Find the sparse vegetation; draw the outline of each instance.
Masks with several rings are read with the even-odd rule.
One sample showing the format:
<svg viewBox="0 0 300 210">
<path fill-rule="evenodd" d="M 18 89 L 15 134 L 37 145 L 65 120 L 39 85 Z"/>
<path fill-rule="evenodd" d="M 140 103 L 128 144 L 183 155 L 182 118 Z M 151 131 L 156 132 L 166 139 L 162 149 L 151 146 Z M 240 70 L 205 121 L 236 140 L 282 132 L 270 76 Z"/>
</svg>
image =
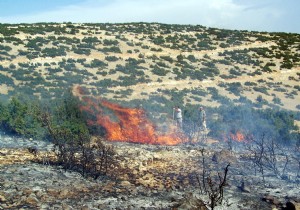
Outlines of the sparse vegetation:
<svg viewBox="0 0 300 210">
<path fill-rule="evenodd" d="M 9 92 L 12 96 L 20 88 L 13 86 L 17 84 L 23 87 L 33 79 L 36 88 L 25 90 L 31 94 L 49 97 L 41 86 L 52 84 L 65 87 L 75 82 L 81 82 L 85 84 L 104 84 L 107 77 L 114 77 L 110 85 L 123 84 L 138 84 L 134 82 L 116 81 L 120 79 L 130 80 L 149 81 L 152 75 L 159 76 L 157 80 L 163 83 L 164 77 L 178 80 L 187 80 L 191 79 L 196 81 L 213 80 L 219 78 L 226 80 L 231 79 L 238 79 L 246 75 L 255 77 L 273 73 L 281 70 L 290 69 L 299 64 L 298 55 L 295 50 L 298 37 L 293 34 L 271 34 L 269 38 L 268 34 L 243 31 L 233 31 L 197 26 L 154 24 L 86 24 L 80 25 L 69 23 L 60 27 L 56 24 L 46 24 L 11 26 L 7 24 L 1 25 L 2 41 L 0 47 L 1 61 L 10 60 L 10 64 L 2 65 L 0 70 L 7 73 L 1 75 L 3 83 L 11 87 Z M 241 87 L 237 88 L 230 84 L 226 85 L 227 90 L 235 95 L 246 95 L 248 91 L 240 91 L 244 85 L 252 87 L 254 92 L 269 94 L 275 91 L 290 93 L 286 97 L 296 97 L 294 93 L 286 87 L 257 87 L 258 80 L 252 79 L 248 81 L 241 82 Z M 141 36 L 135 35 L 136 41 L 128 39 L 125 34 L 121 36 L 116 32 L 126 32 L 144 34 Z M 18 66 L 14 61 L 17 56 L 25 56 L 24 61 Z M 221 50 L 213 60 L 209 51 L 213 53 L 217 47 Z M 267 47 L 263 45 L 272 40 L 279 45 Z M 290 81 L 298 81 L 298 75 L 292 75 L 288 77 Z M 20 32 L 25 34 L 22 40 L 13 36 Z M 263 43 L 255 45 L 249 42 L 250 38 Z M 50 60 L 46 62 L 39 61 L 43 57 Z M 129 57 L 122 57 L 126 52 L 130 52 Z M 212 98 L 222 98 L 224 103 L 225 95 Z M 32 71 L 38 72 L 39 75 L 33 76 Z M 124 73 L 129 77 L 124 77 L 119 73 Z M 268 102 L 278 104 L 278 100 Z M 242 48 L 232 50 L 233 46 Z M 201 53 L 202 50 L 208 50 L 205 54 Z M 106 31 L 101 36 L 100 30 Z M 282 104 L 285 105 L 285 100 L 281 99 Z M 74 52 L 77 58 L 73 59 Z M 149 50 L 153 52 L 148 56 Z M 53 92 L 59 94 L 60 90 Z M 149 43 L 143 42 L 150 39 Z M 48 67 L 44 70 L 41 66 Z M 192 102 L 189 98 L 185 100 Z M 12 49 L 13 44 L 16 50 Z M 172 30 L 175 34 L 170 34 Z"/>
<path fill-rule="evenodd" d="M 300 138 L 298 124 L 300 120 L 299 87 L 300 74 L 298 71 L 300 63 L 299 54 L 299 35 L 295 34 L 240 31 L 209 28 L 197 25 L 173 25 L 154 23 L 94 24 L 74 24 L 69 22 L 60 24 L 54 23 L 20 24 L 0 24 L 0 130 L 18 137 L 32 138 L 34 143 L 45 140 L 54 144 L 54 150 L 49 151 L 53 156 L 47 163 L 56 166 L 44 169 L 52 175 L 58 168 L 57 177 L 70 181 L 70 177 L 80 174 L 88 179 L 79 178 L 82 186 L 60 190 L 55 189 L 55 195 L 61 196 L 70 189 L 75 189 L 81 192 L 76 198 L 97 197 L 97 204 L 91 208 L 105 209 L 105 205 L 100 204 L 98 200 L 113 195 L 117 197 L 116 202 L 124 202 L 130 197 L 138 194 L 143 197 L 163 195 L 171 190 L 186 191 L 191 184 L 196 191 L 199 185 L 201 196 L 206 197 L 204 204 L 212 209 L 224 201 L 227 208 L 231 208 L 231 203 L 226 201 L 227 188 L 238 190 L 232 183 L 237 183 L 245 174 L 245 167 L 251 174 L 251 184 L 261 185 L 261 178 L 272 177 L 272 184 L 261 186 L 274 188 L 277 184 L 273 177 L 279 181 L 288 180 L 298 185 L 300 172 L 299 153 Z M 127 106 L 132 114 L 144 117 L 154 126 L 149 126 L 142 121 L 145 130 L 155 134 L 155 138 L 170 131 L 172 140 L 182 136 L 186 142 L 178 147 L 151 146 L 109 142 L 108 128 L 98 125 L 104 122 L 112 126 L 114 131 L 135 132 L 139 129 L 126 129 L 126 124 L 117 117 L 122 116 L 136 123 L 123 109 Z M 39 193 L 40 184 L 34 191 L 22 189 L 14 183 L 9 191 L 17 197 L 18 205 L 11 208 L 35 208 L 24 202 L 44 199 L 44 191 Z M 200 148 L 210 141 L 218 141 L 217 150 L 223 145 L 229 150 L 226 154 L 231 161 L 238 157 L 241 164 L 231 164 L 230 171 L 227 162 L 217 162 L 217 155 Z M 198 131 L 198 108 L 204 105 L 207 115 L 207 134 L 198 142 L 194 139 Z M 25 177 L 28 171 L 17 172 L 14 168 L 10 173 L 17 177 L 7 180 L 7 184 L 3 185 L 6 191 L 0 195 L 0 200 L 6 202 L 4 208 L 12 205 L 13 196 L 6 194 L 9 184 Z M 183 126 L 179 133 L 172 123 L 174 119 L 173 107 L 179 105 L 182 110 L 183 118 Z M 45 154 L 30 146 L 26 152 L 42 163 L 38 156 Z M 59 208 L 60 202 L 56 197 L 49 204 Z M 58 188 L 64 186 L 52 179 L 49 183 Z M 106 102 L 116 106 L 116 112 L 105 106 Z M 293 151 L 289 156 L 285 145 L 292 145 Z M 64 201 L 64 208 L 71 208 L 71 201 Z M 80 106 L 91 103 L 86 99 L 90 99 L 96 106 L 90 107 Z M 253 173 L 258 174 L 259 181 L 255 183 Z M 185 208 L 172 201 L 176 196 L 171 201 L 177 205 L 168 208 Z M 0 157 L 4 158 L 11 154 L 1 152 Z M 79 173 L 66 173 L 60 169 L 75 171 Z M 246 149 L 243 154 L 235 155 L 241 149 Z M 252 209 L 265 209 L 253 205 Z M 160 158 L 168 154 L 168 160 Z M 197 207 L 203 207 L 202 203 L 198 202 Z M 169 154 L 177 158 L 171 160 Z M 124 158 L 118 154 L 129 155 Z M 51 192 L 50 186 L 45 192 Z M 121 140 L 121 135 L 114 140 Z"/>
<path fill-rule="evenodd" d="M 104 97 L 122 102 L 128 97 L 142 97 L 146 100 L 153 100 L 165 105 L 156 107 L 156 112 L 167 112 L 172 103 L 194 108 L 199 103 L 207 104 L 214 103 L 218 105 L 250 104 L 258 108 L 286 107 L 286 99 L 279 96 L 275 93 L 283 93 L 286 98 L 297 99 L 300 88 L 298 84 L 299 74 L 289 72 L 288 80 L 292 83 L 290 86 L 277 82 L 275 76 L 288 68 L 294 68 L 299 62 L 298 55 L 295 50 L 297 46 L 287 43 L 297 43 L 298 38 L 292 34 L 274 34 L 268 35 L 264 33 L 223 30 L 198 26 L 155 24 L 88 24 L 78 25 L 69 23 L 60 27 L 56 24 L 16 26 L 1 25 L 1 40 L 0 50 L 1 54 L 0 75 L 1 84 L 6 88 L 9 96 L 16 95 L 16 92 L 43 99 L 60 98 L 63 92 L 75 84 L 80 84 L 92 88 L 94 94 L 100 94 Z M 126 34 L 120 35 L 120 31 L 124 32 L 128 30 L 134 35 L 134 39 L 129 39 Z M 185 86 L 179 86 L 174 89 L 166 87 L 176 81 Z M 19 32 L 26 34 L 22 40 L 13 36 Z M 251 38 L 262 43 L 250 43 Z M 252 100 L 248 99 L 248 94 L 253 94 Z M 270 41 L 275 41 L 278 45 L 273 45 Z M 20 62 L 15 56 L 22 58 Z M 148 87 L 151 82 L 156 84 Z M 199 88 L 203 83 L 205 88 Z M 213 51 L 218 47 L 218 52 Z M 163 93 L 166 97 L 159 95 Z"/>
<path fill-rule="evenodd" d="M 74 170 L 79 172 L 82 176 L 86 177 L 90 176 L 96 179 L 100 176 L 107 175 L 110 169 L 117 166 L 117 162 L 115 160 L 115 153 L 113 147 L 104 145 L 99 137 L 93 145 L 92 143 L 88 128 L 85 123 L 86 121 L 79 108 L 79 100 L 70 95 L 64 99 L 61 105 L 60 104 L 52 115 L 48 110 L 46 110 L 41 112 L 38 116 L 42 125 L 46 127 L 50 137 L 56 149 L 55 151 L 58 158 L 57 164 L 62 165 L 65 170 Z"/>
</svg>

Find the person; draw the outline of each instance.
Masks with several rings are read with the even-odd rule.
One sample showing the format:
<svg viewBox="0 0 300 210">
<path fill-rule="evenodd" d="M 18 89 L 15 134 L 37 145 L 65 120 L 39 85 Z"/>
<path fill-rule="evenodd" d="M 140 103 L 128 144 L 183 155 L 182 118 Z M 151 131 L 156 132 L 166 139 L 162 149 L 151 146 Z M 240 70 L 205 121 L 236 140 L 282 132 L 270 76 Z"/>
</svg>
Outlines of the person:
<svg viewBox="0 0 300 210">
<path fill-rule="evenodd" d="M 201 106 L 199 109 L 198 118 L 198 122 L 199 128 L 201 131 L 205 131 L 207 130 L 206 123 L 206 113 L 203 107 Z"/>
<path fill-rule="evenodd" d="M 177 106 L 174 108 L 173 117 L 175 121 L 176 119 L 176 123 L 177 127 L 182 129 L 182 112 L 179 106 Z"/>
</svg>

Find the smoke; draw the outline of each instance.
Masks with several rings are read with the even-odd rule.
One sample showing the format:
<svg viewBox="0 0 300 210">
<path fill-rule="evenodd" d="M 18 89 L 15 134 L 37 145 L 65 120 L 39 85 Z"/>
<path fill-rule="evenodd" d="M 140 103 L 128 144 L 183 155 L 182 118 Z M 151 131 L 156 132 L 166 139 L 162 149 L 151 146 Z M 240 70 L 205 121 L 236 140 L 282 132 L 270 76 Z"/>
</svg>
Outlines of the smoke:
<svg viewBox="0 0 300 210">
<path fill-rule="evenodd" d="M 211 119 L 211 121 L 208 121 L 209 126 L 212 131 L 211 134 L 220 139 L 222 135 L 229 136 L 232 134 L 242 133 L 245 136 L 252 136 L 250 137 L 258 139 L 264 136 L 269 139 L 274 139 L 279 142 L 288 143 L 292 141 L 295 137 L 292 132 L 296 128 L 294 124 L 294 116 L 291 112 L 283 110 L 275 109 L 258 109 L 254 108 L 253 104 L 245 104 L 241 105 L 233 105 L 229 106 L 227 105 L 223 105 L 216 109 L 209 109 L 210 116 L 213 113 L 217 115 L 217 119 Z"/>
</svg>

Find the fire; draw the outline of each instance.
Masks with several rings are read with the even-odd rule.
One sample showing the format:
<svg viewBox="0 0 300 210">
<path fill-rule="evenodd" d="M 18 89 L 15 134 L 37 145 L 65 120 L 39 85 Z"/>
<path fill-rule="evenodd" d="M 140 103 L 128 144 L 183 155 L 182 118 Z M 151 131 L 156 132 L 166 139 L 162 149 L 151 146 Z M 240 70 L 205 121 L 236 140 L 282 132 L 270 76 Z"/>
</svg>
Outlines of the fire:
<svg viewBox="0 0 300 210">
<path fill-rule="evenodd" d="M 176 129 L 171 129 L 173 130 L 166 134 L 160 134 L 155 130 L 156 126 L 148 119 L 144 110 L 140 108 L 129 108 L 123 107 L 117 104 L 112 103 L 106 100 L 100 99 L 96 99 L 89 97 L 82 98 L 85 104 L 81 108 L 82 111 L 85 111 L 95 118 L 88 121 L 89 125 L 103 126 L 106 130 L 106 138 L 111 141 L 118 141 L 138 143 L 152 144 L 167 145 L 176 145 L 187 141 L 187 137 L 181 132 Z M 111 119 L 111 117 L 104 113 L 103 109 L 107 109 L 113 112 L 113 113 L 116 118 L 116 120 Z"/>
<path fill-rule="evenodd" d="M 223 140 L 226 141 L 244 142 L 249 142 L 250 138 L 249 139 L 249 135 L 244 135 L 242 131 L 236 130 L 238 131 L 233 131 L 226 133 L 228 134 L 224 133 L 223 136 Z"/>
<path fill-rule="evenodd" d="M 245 138 L 242 132 L 238 131 L 234 134 L 235 133 L 230 133 L 229 135 L 231 139 L 238 142 L 242 142 L 245 141 Z"/>
</svg>

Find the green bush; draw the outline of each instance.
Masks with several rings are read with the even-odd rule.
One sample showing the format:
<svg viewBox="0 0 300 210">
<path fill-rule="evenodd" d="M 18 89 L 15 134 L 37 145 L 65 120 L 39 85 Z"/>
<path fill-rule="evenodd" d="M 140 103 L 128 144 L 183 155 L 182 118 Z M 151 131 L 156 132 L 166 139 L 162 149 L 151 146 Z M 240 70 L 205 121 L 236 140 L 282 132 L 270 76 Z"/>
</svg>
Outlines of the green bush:
<svg viewBox="0 0 300 210">
<path fill-rule="evenodd" d="M 284 62 L 281 66 L 280 64 L 280 68 L 284 68 L 289 69 L 293 68 L 294 65 L 290 62 Z"/>
<path fill-rule="evenodd" d="M 245 82 L 244 84 L 247 86 L 256 86 L 258 84 L 255 82 Z"/>
<path fill-rule="evenodd" d="M 230 69 L 229 73 L 233 75 L 240 76 L 243 74 L 239 71 L 236 71 L 238 70 L 231 68 L 233 69 Z"/>
<path fill-rule="evenodd" d="M 151 70 L 153 74 L 160 76 L 166 76 L 169 71 L 170 70 L 167 70 L 163 68 L 161 68 L 157 66 L 156 66 Z"/>
<path fill-rule="evenodd" d="M 35 103 L 28 99 L 17 97 L 12 97 L 8 104 L 0 104 L 0 120 L 1 128 L 10 133 L 20 135 L 27 137 L 44 137 L 46 131 L 42 127 L 41 123 L 38 121 L 37 114 L 39 111 L 39 106 Z"/>
<path fill-rule="evenodd" d="M 275 97 L 271 100 L 276 104 L 282 105 L 281 99 L 277 97 Z"/>
<path fill-rule="evenodd" d="M 13 86 L 14 84 L 14 82 L 12 78 L 2 74 L 0 74 L 0 84 L 5 84 L 9 86 Z"/>
<path fill-rule="evenodd" d="M 175 62 L 174 61 L 170 56 L 160 56 L 160 58 L 167 61 L 171 63 Z"/>
<path fill-rule="evenodd" d="M 89 129 L 86 124 L 88 116 L 81 112 L 80 107 L 81 104 L 78 98 L 75 98 L 71 93 L 67 93 L 62 100 L 58 101 L 56 106 L 52 113 L 48 112 L 41 112 L 39 117 L 41 122 L 47 129 L 50 138 L 56 148 L 55 152 L 57 156 L 57 164 L 62 165 L 65 170 L 74 170 L 79 172 L 82 176 L 87 177 L 89 176 L 95 179 L 102 175 L 107 175 L 110 170 L 114 170 L 117 168 L 117 164 L 114 159 L 115 153 L 113 147 L 104 145 L 99 139 L 94 144 L 92 147 L 91 142 L 91 138 Z"/>
<path fill-rule="evenodd" d="M 82 49 L 74 47 L 73 46 L 72 50 L 74 53 L 79 54 L 90 55 L 91 51 L 90 49 L 83 49 L 82 47 Z"/>
<path fill-rule="evenodd" d="M 229 86 L 225 89 L 237 96 L 239 96 L 242 90 L 243 90 L 242 86 L 240 82 L 235 82 L 231 83 L 228 83 L 227 86 Z"/>
<path fill-rule="evenodd" d="M 119 44 L 120 43 L 116 40 L 111 40 L 105 39 L 104 38 L 103 43 L 105 46 L 110 46 L 110 45 L 114 46 Z"/>
<path fill-rule="evenodd" d="M 105 59 L 106 60 L 110 62 L 113 62 L 118 60 L 120 59 L 115 56 L 106 56 Z"/>
<path fill-rule="evenodd" d="M 91 63 L 91 67 L 94 68 L 98 67 L 102 68 L 108 66 L 108 64 L 98 59 L 93 59 Z"/>
<path fill-rule="evenodd" d="M 267 95 L 269 95 L 268 90 L 268 88 L 264 87 L 253 87 L 253 90 L 259 92 L 263 93 Z"/>
<path fill-rule="evenodd" d="M 108 52 L 117 53 L 121 53 L 121 51 L 119 47 L 117 46 L 114 46 L 110 47 L 105 47 L 99 50 L 105 53 L 110 53 Z"/>
<path fill-rule="evenodd" d="M 187 59 L 192 62 L 196 62 L 197 60 L 194 55 L 189 55 L 188 54 Z"/>
<path fill-rule="evenodd" d="M 60 47 L 58 48 L 46 48 L 41 51 L 43 57 L 49 57 L 64 56 L 66 55 L 65 49 L 64 47 Z"/>
</svg>

